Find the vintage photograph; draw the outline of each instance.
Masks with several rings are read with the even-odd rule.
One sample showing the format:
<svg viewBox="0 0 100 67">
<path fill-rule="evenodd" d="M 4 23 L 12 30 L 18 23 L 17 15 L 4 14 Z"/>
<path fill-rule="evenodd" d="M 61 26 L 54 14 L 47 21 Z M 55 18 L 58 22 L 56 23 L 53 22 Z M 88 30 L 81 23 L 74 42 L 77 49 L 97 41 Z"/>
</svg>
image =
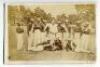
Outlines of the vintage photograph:
<svg viewBox="0 0 100 67">
<path fill-rule="evenodd" d="M 87 4 L 81 3 L 38 3 L 32 3 L 22 4 L 24 3 L 18 4 L 14 3 L 16 4 L 10 3 L 12 4 L 5 4 L 5 29 L 4 48 L 4 63 L 10 63 L 10 62 L 15 64 L 16 63 L 40 63 L 60 63 L 58 62 L 65 63 L 94 63 L 96 60 L 96 45 L 95 41 L 96 37 L 96 28 L 95 23 L 96 25 L 95 16 L 95 4 L 89 3 L 91 4 L 85 3 Z"/>
</svg>

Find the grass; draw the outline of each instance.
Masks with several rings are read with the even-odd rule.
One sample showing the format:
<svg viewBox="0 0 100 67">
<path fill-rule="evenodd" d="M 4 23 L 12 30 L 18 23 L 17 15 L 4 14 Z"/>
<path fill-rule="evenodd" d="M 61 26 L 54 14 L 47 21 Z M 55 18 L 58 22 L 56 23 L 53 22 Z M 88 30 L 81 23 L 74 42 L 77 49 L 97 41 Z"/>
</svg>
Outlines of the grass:
<svg viewBox="0 0 100 67">
<path fill-rule="evenodd" d="M 87 61 L 94 61 L 96 58 L 95 53 L 85 53 L 79 52 L 81 53 L 77 52 L 68 52 L 63 50 L 61 51 L 46 51 L 32 52 L 26 51 L 25 48 L 27 48 L 27 38 L 26 33 L 24 38 L 25 40 L 24 46 L 25 46 L 22 51 L 17 51 L 16 48 L 17 47 L 16 44 L 17 44 L 16 40 L 15 31 L 15 27 L 13 26 L 9 26 L 9 32 L 8 30 L 9 36 L 9 40 L 8 38 L 9 42 L 9 48 L 8 46 L 9 50 L 9 58 L 8 56 L 9 60 L 18 61 L 22 61 L 20 60 L 24 61 L 22 60 L 28 61 L 33 60 L 37 61 L 40 60 L 47 61 L 54 60 L 52 61 L 57 60 L 65 60 L 63 61 L 67 60 L 66 61 L 72 60 L 77 61 L 84 61 L 82 60 Z"/>
</svg>

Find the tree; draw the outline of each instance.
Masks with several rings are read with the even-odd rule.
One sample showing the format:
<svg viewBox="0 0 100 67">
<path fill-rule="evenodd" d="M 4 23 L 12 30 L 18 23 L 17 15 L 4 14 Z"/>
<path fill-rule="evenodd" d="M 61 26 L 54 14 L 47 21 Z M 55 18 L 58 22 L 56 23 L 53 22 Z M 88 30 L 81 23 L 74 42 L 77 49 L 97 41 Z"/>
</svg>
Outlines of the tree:
<svg viewBox="0 0 100 67">
<path fill-rule="evenodd" d="M 12 25 L 16 23 L 16 16 L 18 12 L 18 6 L 14 6 L 8 5 L 8 22 L 11 26 Z"/>
<path fill-rule="evenodd" d="M 95 22 L 94 24 L 95 20 L 95 5 L 93 4 L 83 4 L 81 5 L 76 5 L 76 8 L 81 17 L 81 19 L 85 20 L 83 21 L 88 21 L 89 25 L 90 23 L 92 27 L 95 28 Z"/>
<path fill-rule="evenodd" d="M 71 14 L 69 15 L 68 16 L 69 22 L 73 24 L 76 24 L 79 19 L 80 19 L 79 15 L 75 14 Z"/>
<path fill-rule="evenodd" d="M 46 12 L 39 7 L 38 7 L 34 9 L 34 14 L 35 12 L 36 17 L 40 18 L 44 18 L 45 20 L 46 16 Z"/>
<path fill-rule="evenodd" d="M 67 21 L 65 20 L 69 18 L 64 14 L 60 14 L 62 15 L 57 15 L 56 19 L 61 22 L 62 22 L 62 23 Z"/>
<path fill-rule="evenodd" d="M 88 21 L 94 21 L 95 19 L 95 5 L 93 4 L 84 4 L 86 5 L 82 4 L 84 5 L 76 5 L 76 8 L 78 12 L 81 16 L 83 16 L 84 19 Z"/>
</svg>

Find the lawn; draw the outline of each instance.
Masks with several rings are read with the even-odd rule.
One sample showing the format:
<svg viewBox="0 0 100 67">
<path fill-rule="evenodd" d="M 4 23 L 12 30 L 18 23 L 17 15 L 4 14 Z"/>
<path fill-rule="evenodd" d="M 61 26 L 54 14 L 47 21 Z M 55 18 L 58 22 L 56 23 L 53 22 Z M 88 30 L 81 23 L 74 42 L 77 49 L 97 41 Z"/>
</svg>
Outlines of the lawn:
<svg viewBox="0 0 100 67">
<path fill-rule="evenodd" d="M 35 61 L 39 61 L 37 60 L 42 61 L 43 60 L 44 61 L 48 61 L 53 60 L 54 61 L 58 60 L 71 61 L 71 60 L 74 61 L 94 61 L 96 58 L 95 53 L 91 53 L 81 52 L 70 52 L 72 51 L 68 52 L 64 50 L 58 51 L 41 51 L 35 52 L 33 51 L 29 52 L 31 51 L 27 51 L 26 47 L 27 49 L 27 38 L 26 33 L 24 38 L 25 40 L 24 46 L 23 50 L 19 51 L 16 50 L 17 45 L 16 47 L 17 42 L 16 42 L 15 27 L 13 26 L 9 26 L 9 32 L 8 30 L 9 36 L 9 40 L 8 38 L 9 42 L 9 58 L 8 56 L 9 60 L 21 61 L 22 60 L 28 61 L 32 60 Z M 95 44 L 91 42 L 89 42 L 92 44 Z M 95 46 L 94 49 L 95 51 Z"/>
</svg>

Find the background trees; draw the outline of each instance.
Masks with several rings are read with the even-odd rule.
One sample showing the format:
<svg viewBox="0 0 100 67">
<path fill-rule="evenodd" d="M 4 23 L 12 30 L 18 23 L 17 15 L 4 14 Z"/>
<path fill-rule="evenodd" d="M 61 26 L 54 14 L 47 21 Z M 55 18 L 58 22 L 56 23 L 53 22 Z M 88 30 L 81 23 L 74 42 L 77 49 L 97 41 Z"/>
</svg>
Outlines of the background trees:
<svg viewBox="0 0 100 67">
<path fill-rule="evenodd" d="M 82 5 L 78 4 L 80 5 L 75 5 L 76 7 L 76 9 L 79 14 L 81 18 L 82 19 L 88 21 L 90 25 L 91 23 L 92 27 L 95 27 L 95 22 L 94 24 L 95 20 L 95 5 L 93 4 L 84 4 Z"/>
<path fill-rule="evenodd" d="M 9 4 L 8 9 L 8 22 L 12 25 L 16 23 L 16 15 L 18 12 L 18 7 L 16 6 L 10 6 Z"/>
<path fill-rule="evenodd" d="M 44 23 L 49 22 L 51 22 L 53 18 L 51 14 L 51 13 L 44 12 L 46 11 L 40 8 L 41 7 L 36 7 L 33 12 L 32 10 L 31 10 L 27 8 L 26 10 L 25 6 L 21 5 L 12 5 L 14 6 L 9 5 L 8 8 L 8 18 L 9 24 L 13 24 L 20 23 L 25 25 L 29 23 L 29 22 L 33 22 L 32 19 L 41 19 L 42 23 L 46 24 Z M 59 21 L 68 23 L 66 22 L 68 21 L 72 23 L 75 24 L 80 21 L 81 23 L 81 20 L 85 20 L 92 24 L 94 26 L 95 26 L 95 22 L 94 24 L 95 18 L 95 11 L 94 13 L 95 9 L 95 6 L 92 4 L 86 4 L 82 5 L 78 4 L 80 5 L 75 5 L 76 8 L 75 9 L 77 10 L 78 14 L 71 14 L 66 16 L 66 14 L 63 14 L 63 13 L 56 16 L 56 19 Z"/>
</svg>

